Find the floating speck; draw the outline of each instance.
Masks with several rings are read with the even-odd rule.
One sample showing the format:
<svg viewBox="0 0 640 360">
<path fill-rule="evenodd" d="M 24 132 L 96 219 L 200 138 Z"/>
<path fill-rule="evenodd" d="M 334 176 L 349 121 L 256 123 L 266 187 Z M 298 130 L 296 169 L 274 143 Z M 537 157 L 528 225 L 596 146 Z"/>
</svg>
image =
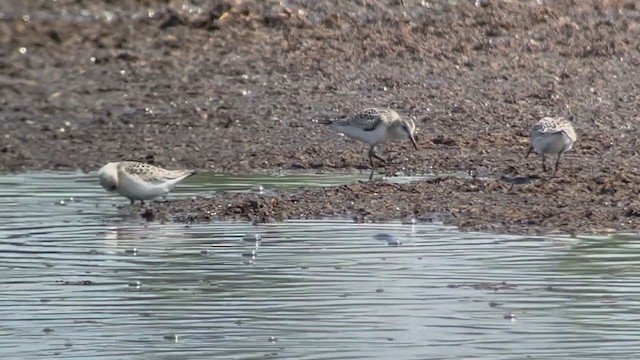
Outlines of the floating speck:
<svg viewBox="0 0 640 360">
<path fill-rule="evenodd" d="M 401 245 L 401 241 L 398 239 L 393 239 L 388 241 L 387 240 L 387 245 L 396 247 Z"/>
<path fill-rule="evenodd" d="M 394 235 L 386 233 L 381 233 L 373 236 L 374 239 L 376 240 L 383 241 L 387 242 L 391 240 L 395 240 L 397 239 Z"/>
<path fill-rule="evenodd" d="M 504 314 L 503 317 L 503 318 L 513 321 L 517 320 L 516 319 L 516 315 L 512 313 L 506 313 L 508 314 Z"/>
<path fill-rule="evenodd" d="M 207 249 L 204 249 L 200 251 L 201 254 L 205 256 L 209 256 L 208 255 L 212 254 L 212 251 L 211 251 Z"/>
<path fill-rule="evenodd" d="M 380 288 L 376 289 L 377 294 L 378 293 L 381 293 L 385 291 L 383 290 L 385 289 Z"/>
<path fill-rule="evenodd" d="M 270 336 L 269 338 L 269 342 L 274 343 L 276 343 L 278 340 L 278 338 L 274 336 Z"/>
<path fill-rule="evenodd" d="M 61 206 L 65 206 L 68 204 L 64 201 L 66 200 L 59 200 L 61 201 L 57 201 L 57 202 L 53 204 L 56 205 Z"/>
<path fill-rule="evenodd" d="M 51 327 L 47 327 L 43 329 L 43 332 L 48 334 L 49 333 L 54 332 L 54 329 L 50 328 Z"/>
<path fill-rule="evenodd" d="M 164 340 L 174 342 L 178 342 L 179 340 L 179 335 L 177 334 L 167 334 L 169 335 L 164 335 L 163 338 Z"/>
<path fill-rule="evenodd" d="M 263 240 L 262 239 L 261 235 L 257 234 L 245 234 L 242 239 L 243 241 L 248 242 L 254 242 L 259 243 Z"/>
<path fill-rule="evenodd" d="M 129 249 L 125 250 L 125 254 L 132 255 L 137 255 L 138 253 L 138 249 L 136 248 L 131 248 L 133 249 Z"/>
<path fill-rule="evenodd" d="M 402 224 L 407 225 L 416 225 L 418 223 L 417 219 L 413 218 L 409 218 L 402 221 Z"/>
<path fill-rule="evenodd" d="M 253 251 L 250 251 L 242 253 L 242 256 L 245 257 L 255 258 L 257 256 L 257 252 L 255 250 L 251 250 Z"/>
<path fill-rule="evenodd" d="M 133 281 L 128 284 L 130 288 L 131 287 L 138 289 L 141 287 L 141 282 L 139 281 Z"/>
</svg>

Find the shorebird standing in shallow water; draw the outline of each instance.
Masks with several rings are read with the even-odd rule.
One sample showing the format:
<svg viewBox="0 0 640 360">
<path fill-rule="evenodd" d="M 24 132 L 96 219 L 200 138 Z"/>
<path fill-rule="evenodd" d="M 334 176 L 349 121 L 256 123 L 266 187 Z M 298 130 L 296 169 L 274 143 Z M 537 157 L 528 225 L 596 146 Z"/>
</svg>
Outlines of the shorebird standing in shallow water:
<svg viewBox="0 0 640 360">
<path fill-rule="evenodd" d="M 373 160 L 374 158 L 384 163 L 388 161 L 376 155 L 374 150 L 377 145 L 388 141 L 404 139 L 409 139 L 417 151 L 418 147 L 414 136 L 416 127 L 413 121 L 409 118 L 401 118 L 397 112 L 391 109 L 385 108 L 367 108 L 360 112 L 353 115 L 338 119 L 326 120 L 321 123 L 332 125 L 338 131 L 350 138 L 369 144 L 370 148 L 368 154 L 371 167 L 370 181 L 372 179 L 375 169 Z"/>
<path fill-rule="evenodd" d="M 577 137 L 571 122 L 563 118 L 544 117 L 533 126 L 530 132 L 530 145 L 525 157 L 526 159 L 533 150 L 542 156 L 543 171 L 546 172 L 545 155 L 557 155 L 554 169 L 551 178 L 555 177 L 558 167 L 560 158 L 563 153 L 570 150 L 577 139 Z"/>
<path fill-rule="evenodd" d="M 144 206 L 144 200 L 149 200 L 166 195 L 180 182 L 190 176 L 195 174 L 195 171 L 187 170 L 168 170 L 148 164 L 131 161 L 122 161 L 120 162 L 111 162 L 102 167 L 98 172 L 98 176 L 100 184 L 104 189 L 110 192 L 115 192 L 129 199 L 132 205 L 138 199 Z"/>
</svg>

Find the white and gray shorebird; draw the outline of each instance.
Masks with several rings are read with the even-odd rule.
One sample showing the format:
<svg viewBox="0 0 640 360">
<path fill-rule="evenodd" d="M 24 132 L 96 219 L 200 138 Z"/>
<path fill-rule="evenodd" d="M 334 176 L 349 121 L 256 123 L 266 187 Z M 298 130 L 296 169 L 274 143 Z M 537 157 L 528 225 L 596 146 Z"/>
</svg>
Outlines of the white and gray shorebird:
<svg viewBox="0 0 640 360">
<path fill-rule="evenodd" d="M 132 205 L 138 199 L 144 206 L 144 201 L 167 195 L 177 184 L 190 176 L 194 175 L 196 171 L 188 170 L 167 170 L 159 167 L 144 163 L 132 161 L 109 162 L 101 168 L 98 173 L 99 182 L 102 187 L 109 192 L 115 192 L 129 199 Z"/>
<path fill-rule="evenodd" d="M 546 155 L 557 155 L 553 172 L 550 178 L 553 178 L 557 172 L 561 155 L 567 151 L 571 150 L 577 138 L 575 131 L 570 121 L 561 117 L 544 117 L 533 126 L 530 132 L 530 145 L 526 154 L 525 159 L 533 151 L 541 155 L 543 168 L 543 172 L 547 172 L 547 168 L 545 163 Z"/>
<path fill-rule="evenodd" d="M 384 142 L 396 140 L 409 139 L 416 150 L 418 149 L 415 137 L 416 126 L 413 120 L 409 118 L 402 118 L 396 111 L 386 108 L 367 108 L 362 111 L 347 117 L 322 121 L 322 123 L 331 125 L 338 131 L 348 137 L 365 143 L 370 146 L 368 154 L 371 167 L 370 181 L 372 179 L 375 169 L 373 160 L 374 158 L 384 163 L 388 161 L 376 155 L 374 150 L 376 146 Z"/>
</svg>

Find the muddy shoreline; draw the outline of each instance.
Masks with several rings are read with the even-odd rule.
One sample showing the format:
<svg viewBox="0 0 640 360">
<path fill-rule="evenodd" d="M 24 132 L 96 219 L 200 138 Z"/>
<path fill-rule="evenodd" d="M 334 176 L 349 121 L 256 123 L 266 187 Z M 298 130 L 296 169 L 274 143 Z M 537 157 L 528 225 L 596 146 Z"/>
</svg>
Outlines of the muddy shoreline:
<svg viewBox="0 0 640 360">
<path fill-rule="evenodd" d="M 576 183 L 571 177 L 558 178 L 550 182 L 535 178 L 525 185 L 515 185 L 503 180 L 479 180 L 444 177 L 403 184 L 396 184 L 382 181 L 362 182 L 326 188 L 312 188 L 264 193 L 219 193 L 214 196 L 153 203 L 145 209 L 138 207 L 129 208 L 132 213 L 153 220 L 193 223 L 220 220 L 237 220 L 258 223 L 292 219 L 349 218 L 356 222 L 382 222 L 392 220 L 400 220 L 406 223 L 418 222 L 425 223 L 434 222 L 457 226 L 460 230 L 532 235 L 553 234 L 607 233 L 636 230 L 640 225 L 640 206 L 628 184 L 640 180 L 640 175 L 616 174 L 609 177 L 597 177 Z"/>
<path fill-rule="evenodd" d="M 431 1 L 428 6 L 409 0 L 405 9 L 395 0 L 372 2 L 292 0 L 285 7 L 278 2 L 238 1 L 115 0 L 110 2 L 34 1 L 0 3 L 0 158 L 0 170 L 13 172 L 50 169 L 92 171 L 109 161 L 126 159 L 143 161 L 170 168 L 189 168 L 237 174 L 259 171 L 367 169 L 366 148 L 318 125 L 313 119 L 343 115 L 368 106 L 389 106 L 417 118 L 419 151 L 404 143 L 384 145 L 379 151 L 383 157 L 396 157 L 394 164 L 382 169 L 387 175 L 461 171 L 489 178 L 543 176 L 538 158 L 524 159 L 529 127 L 541 117 L 574 114 L 578 142 L 563 161 L 557 179 L 539 186 L 540 180 L 513 186 L 502 180 L 444 179 L 403 185 L 353 184 L 327 189 L 304 189 L 261 197 L 251 194 L 219 194 L 215 198 L 152 204 L 156 218 L 180 221 L 199 221 L 220 217 L 267 221 L 289 218 L 343 215 L 362 221 L 411 218 L 429 220 L 435 212 L 462 229 L 518 233 L 573 232 L 637 229 L 636 195 L 640 192 L 638 144 L 639 129 L 637 71 L 640 60 L 640 14 L 633 0 L 551 1 L 540 5 L 535 1 Z"/>
</svg>

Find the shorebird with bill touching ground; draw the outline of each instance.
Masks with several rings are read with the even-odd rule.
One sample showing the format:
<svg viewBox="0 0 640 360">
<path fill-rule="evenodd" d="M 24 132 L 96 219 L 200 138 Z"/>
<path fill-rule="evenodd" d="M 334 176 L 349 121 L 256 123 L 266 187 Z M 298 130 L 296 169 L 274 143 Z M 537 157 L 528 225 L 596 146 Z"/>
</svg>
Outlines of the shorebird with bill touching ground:
<svg viewBox="0 0 640 360">
<path fill-rule="evenodd" d="M 324 120 L 320 122 L 329 125 L 341 133 L 348 137 L 365 143 L 370 146 L 368 154 L 371 167 L 371 173 L 368 180 L 371 180 L 375 171 L 374 158 L 384 163 L 388 161 L 378 156 L 375 152 L 375 147 L 380 144 L 388 141 L 409 139 L 416 150 L 418 149 L 415 137 L 416 126 L 413 120 L 409 118 L 403 118 L 394 110 L 387 108 L 367 108 L 362 111 L 352 115 L 338 119 Z"/>
<path fill-rule="evenodd" d="M 551 178 L 554 177 L 558 169 L 560 158 L 564 153 L 572 149 L 574 143 L 577 139 L 575 131 L 570 121 L 561 117 L 544 117 L 535 124 L 530 131 L 530 145 L 525 156 L 526 159 L 533 150 L 541 156 L 543 171 L 547 171 L 545 160 L 547 155 L 556 155 L 555 166 Z"/>
<path fill-rule="evenodd" d="M 144 206 L 144 201 L 167 195 L 176 185 L 185 179 L 195 174 L 195 171 L 189 170 L 168 170 L 152 165 L 144 163 L 132 161 L 121 161 L 119 162 L 111 162 L 103 166 L 98 173 L 99 182 L 102 187 L 109 192 L 115 192 L 129 199 L 132 205 L 138 199 Z"/>
</svg>

